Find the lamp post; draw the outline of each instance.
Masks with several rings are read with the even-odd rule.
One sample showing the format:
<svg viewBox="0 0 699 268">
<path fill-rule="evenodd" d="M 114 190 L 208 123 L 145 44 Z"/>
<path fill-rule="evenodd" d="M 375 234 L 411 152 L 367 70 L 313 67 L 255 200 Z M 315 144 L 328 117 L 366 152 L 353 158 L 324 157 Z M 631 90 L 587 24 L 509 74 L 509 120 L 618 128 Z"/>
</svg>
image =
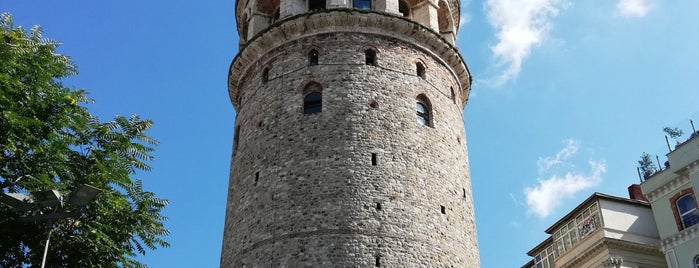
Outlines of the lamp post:
<svg viewBox="0 0 699 268">
<path fill-rule="evenodd" d="M 54 226 L 54 220 L 80 216 L 81 209 L 95 198 L 102 190 L 91 185 L 83 184 L 79 188 L 74 190 L 65 196 L 61 195 L 57 190 L 45 190 L 34 192 L 29 196 L 18 193 L 3 193 L 0 196 L 0 202 L 11 207 L 15 210 L 29 212 L 33 207 L 50 208 L 54 208 L 52 213 L 33 215 L 19 218 L 22 221 L 29 221 L 48 220 L 48 230 L 43 254 L 41 267 L 44 268 L 46 261 L 51 236 Z M 74 211 L 68 211 L 66 208 L 66 199 L 69 204 L 79 209 Z"/>
</svg>

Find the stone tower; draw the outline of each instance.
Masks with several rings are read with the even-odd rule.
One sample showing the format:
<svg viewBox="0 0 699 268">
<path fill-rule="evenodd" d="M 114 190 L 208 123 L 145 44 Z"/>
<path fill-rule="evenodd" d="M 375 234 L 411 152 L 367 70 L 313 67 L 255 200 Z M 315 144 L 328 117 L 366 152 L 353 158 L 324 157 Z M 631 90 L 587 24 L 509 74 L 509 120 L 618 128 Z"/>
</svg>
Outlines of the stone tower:
<svg viewBox="0 0 699 268">
<path fill-rule="evenodd" d="M 230 99 L 237 111 L 221 262 L 221 267 L 479 267 L 479 261 L 462 109 L 468 100 L 471 78 L 467 66 L 454 43 L 459 21 L 459 0 L 240 0 L 235 3 L 240 48 L 230 67 L 228 81 Z"/>
</svg>

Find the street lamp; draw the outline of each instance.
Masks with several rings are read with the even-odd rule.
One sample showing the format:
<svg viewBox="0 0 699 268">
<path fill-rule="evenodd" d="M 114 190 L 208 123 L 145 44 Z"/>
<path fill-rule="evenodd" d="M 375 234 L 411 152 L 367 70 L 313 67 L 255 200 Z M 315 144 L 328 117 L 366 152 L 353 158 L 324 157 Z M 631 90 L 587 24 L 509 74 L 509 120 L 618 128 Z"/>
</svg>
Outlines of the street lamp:
<svg viewBox="0 0 699 268">
<path fill-rule="evenodd" d="M 29 221 L 48 220 L 49 230 L 46 237 L 46 241 L 43 255 L 41 267 L 44 268 L 49 247 L 51 234 L 54 226 L 52 222 L 56 219 L 60 219 L 72 217 L 76 217 L 80 215 L 80 210 L 74 211 L 67 211 L 65 208 L 65 199 L 67 198 L 68 202 L 75 207 L 81 209 L 95 198 L 102 190 L 91 185 L 83 184 L 77 189 L 72 191 L 65 197 L 56 190 L 45 190 L 34 192 L 29 196 L 18 193 L 3 193 L 0 196 L 0 202 L 13 208 L 16 210 L 28 212 L 34 207 L 37 206 L 44 208 L 55 208 L 52 213 L 27 216 L 20 218 L 21 221 Z"/>
</svg>

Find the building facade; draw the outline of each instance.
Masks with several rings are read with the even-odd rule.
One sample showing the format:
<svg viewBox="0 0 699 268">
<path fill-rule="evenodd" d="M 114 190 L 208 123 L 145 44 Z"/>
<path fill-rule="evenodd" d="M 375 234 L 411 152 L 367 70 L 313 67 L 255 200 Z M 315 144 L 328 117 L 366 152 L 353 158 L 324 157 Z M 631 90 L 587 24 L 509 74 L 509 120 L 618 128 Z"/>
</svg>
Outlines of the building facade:
<svg viewBox="0 0 699 268">
<path fill-rule="evenodd" d="M 469 95 L 471 77 L 464 60 L 454 45 L 459 19 L 459 0 L 245 0 L 236 2 L 236 18 L 240 40 L 240 49 L 229 70 L 228 83 L 230 99 L 236 110 L 235 129 L 221 262 L 221 267 L 374 267 L 378 266 L 453 267 L 479 267 L 472 194 L 462 112 Z"/>
<path fill-rule="evenodd" d="M 699 193 L 699 139 L 696 131 L 687 141 L 679 144 L 668 154 L 665 168 L 654 174 L 649 174 L 641 184 L 643 192 L 650 202 L 661 241 L 659 242 L 660 249 L 665 255 L 668 266 L 674 268 L 699 268 L 699 219 L 696 193 Z"/>
<path fill-rule="evenodd" d="M 659 239 L 650 205 L 634 192 L 636 185 L 629 188 L 632 199 L 617 197 L 599 193 L 595 193 L 545 231 L 550 236 L 527 253 L 533 259 L 521 268 L 530 268 L 617 267 L 637 268 L 642 267 L 666 267 L 663 255 L 656 249 Z"/>
</svg>

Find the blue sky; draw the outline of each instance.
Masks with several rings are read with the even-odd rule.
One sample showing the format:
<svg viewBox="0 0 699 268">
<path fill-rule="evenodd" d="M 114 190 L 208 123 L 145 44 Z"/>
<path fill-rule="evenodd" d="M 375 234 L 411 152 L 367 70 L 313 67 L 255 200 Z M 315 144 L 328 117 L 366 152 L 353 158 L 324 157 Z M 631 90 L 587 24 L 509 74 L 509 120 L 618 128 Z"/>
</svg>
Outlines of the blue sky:
<svg viewBox="0 0 699 268">
<path fill-rule="evenodd" d="M 538 0 L 462 1 L 462 22 L 457 43 L 475 79 L 470 99 L 464 112 L 482 267 L 518 267 L 529 260 L 525 253 L 547 237 L 542 231 L 595 191 L 627 197 L 626 186 L 639 182 L 634 168 L 642 151 L 663 157 L 667 151 L 662 130 L 665 126 L 678 127 L 690 133 L 689 119 L 699 120 L 699 89 L 693 81 L 699 76 L 699 30 L 699 1 L 622 0 L 590 1 Z M 96 103 L 89 108 L 105 120 L 116 114 L 138 114 L 156 121 L 150 134 L 161 142 L 156 152 L 152 172 L 140 174 L 146 188 L 171 201 L 165 212 L 172 235 L 168 237 L 172 247 L 148 253 L 142 260 L 152 267 L 218 267 L 235 111 L 229 102 L 226 86 L 228 66 L 238 50 L 233 7 L 235 0 L 187 1 L 96 1 L 2 0 L 0 11 L 13 13 L 16 26 L 43 25 L 44 36 L 64 42 L 58 51 L 71 57 L 78 66 L 80 74 L 64 83 L 89 90 Z"/>
</svg>

